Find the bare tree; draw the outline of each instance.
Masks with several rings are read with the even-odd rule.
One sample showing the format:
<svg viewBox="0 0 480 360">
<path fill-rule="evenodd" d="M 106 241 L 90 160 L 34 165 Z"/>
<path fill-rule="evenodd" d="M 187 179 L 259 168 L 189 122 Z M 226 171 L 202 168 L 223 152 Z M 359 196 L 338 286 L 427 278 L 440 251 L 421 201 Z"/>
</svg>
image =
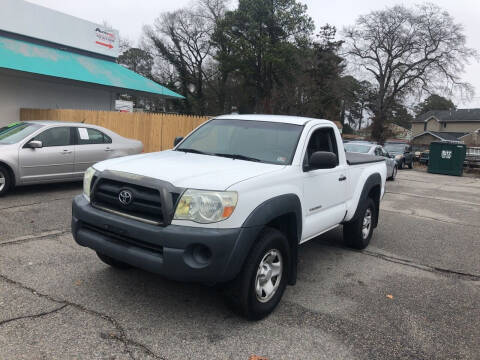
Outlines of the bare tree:
<svg viewBox="0 0 480 360">
<path fill-rule="evenodd" d="M 192 111 L 192 104 L 196 113 L 205 114 L 204 83 L 205 75 L 203 66 L 207 58 L 211 56 L 211 46 L 210 37 L 213 30 L 213 23 L 203 16 L 199 16 L 194 10 L 188 9 L 182 9 L 169 13 L 163 13 L 155 22 L 154 28 L 147 27 L 145 31 L 148 39 L 150 39 L 158 55 L 175 67 L 179 77 L 181 91 L 183 95 L 187 96 L 188 112 Z"/>
<path fill-rule="evenodd" d="M 350 59 L 373 76 L 377 84 L 377 92 L 375 102 L 375 113 L 372 132 L 373 139 L 384 142 L 384 126 L 389 109 L 401 97 L 413 92 L 435 88 L 441 83 L 451 89 L 455 88 L 472 91 L 471 85 L 462 82 L 460 76 L 469 60 L 477 55 L 474 49 L 467 48 L 462 26 L 456 23 L 447 12 L 432 4 L 424 4 L 411 8 L 396 6 L 379 11 L 374 11 L 358 18 L 355 25 L 344 30 L 347 53 Z"/>
</svg>

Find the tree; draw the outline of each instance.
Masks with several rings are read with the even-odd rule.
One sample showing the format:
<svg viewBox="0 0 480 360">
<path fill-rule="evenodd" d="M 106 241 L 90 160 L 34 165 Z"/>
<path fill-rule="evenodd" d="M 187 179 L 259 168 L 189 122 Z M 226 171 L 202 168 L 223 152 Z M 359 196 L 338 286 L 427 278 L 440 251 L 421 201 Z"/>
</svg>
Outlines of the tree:
<svg viewBox="0 0 480 360">
<path fill-rule="evenodd" d="M 129 48 L 122 53 L 117 59 L 117 62 L 125 66 L 131 70 L 143 76 L 148 78 L 152 78 L 152 69 L 154 62 L 153 56 L 146 51 L 139 48 Z"/>
<path fill-rule="evenodd" d="M 221 39 L 223 44 L 228 51 L 223 53 L 219 59 L 222 67 L 226 70 L 234 69 L 241 75 L 243 82 L 243 87 L 252 89 L 252 95 L 248 97 L 249 110 L 272 113 L 272 98 L 275 85 L 279 85 L 283 74 L 289 74 L 294 66 L 296 48 L 307 41 L 314 27 L 313 22 L 306 14 L 306 6 L 299 3 L 295 0 L 240 0 L 237 9 L 226 12 L 224 19 L 217 23 L 217 29 L 214 39 Z"/>
<path fill-rule="evenodd" d="M 385 140 L 384 128 L 388 112 L 395 101 L 413 92 L 435 88 L 441 82 L 451 87 L 471 91 L 471 85 L 461 82 L 460 76 L 467 61 L 476 55 L 475 50 L 468 48 L 462 26 L 456 23 L 447 12 L 432 4 L 426 4 L 410 8 L 396 6 L 379 11 L 374 11 L 364 16 L 360 16 L 354 26 L 344 29 L 348 56 L 375 79 L 377 89 L 372 135 L 375 140 L 381 142 Z"/>
<path fill-rule="evenodd" d="M 147 27 L 145 31 L 147 37 L 152 43 L 158 55 L 173 66 L 177 72 L 180 90 L 187 100 L 185 111 L 189 113 L 205 114 L 204 82 L 206 75 L 204 71 L 204 67 L 206 62 L 211 55 L 212 44 L 210 40 L 214 25 L 211 20 L 202 13 L 198 13 L 198 8 L 182 9 L 172 12 L 168 12 L 161 15 L 155 22 L 154 29 Z"/>
<path fill-rule="evenodd" d="M 416 115 L 420 115 L 429 111 L 436 110 L 448 110 L 455 109 L 455 105 L 451 100 L 436 94 L 432 94 L 414 108 Z"/>
</svg>

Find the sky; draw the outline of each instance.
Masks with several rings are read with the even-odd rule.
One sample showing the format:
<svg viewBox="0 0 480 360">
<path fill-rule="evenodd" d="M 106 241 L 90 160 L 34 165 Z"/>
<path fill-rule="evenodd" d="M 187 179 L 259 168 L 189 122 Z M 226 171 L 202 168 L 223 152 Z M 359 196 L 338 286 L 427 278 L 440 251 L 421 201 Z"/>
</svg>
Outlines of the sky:
<svg viewBox="0 0 480 360">
<path fill-rule="evenodd" d="M 192 0 L 88 0 L 75 1 L 71 0 L 28 0 L 28 1 L 94 22 L 101 23 L 105 21 L 120 32 L 120 36 L 129 40 L 134 44 L 138 43 L 144 25 L 151 25 L 160 13 L 188 6 Z M 406 0 L 300 0 L 308 6 L 308 12 L 315 22 L 317 28 L 327 23 L 335 26 L 340 30 L 345 26 L 352 25 L 358 16 L 379 9 L 398 4 L 412 6 L 421 1 Z M 446 10 L 454 17 L 455 21 L 462 24 L 467 38 L 467 45 L 480 51 L 480 0 L 429 0 Z M 473 85 L 476 93 L 472 99 L 453 98 L 458 107 L 480 107 L 480 63 L 473 60 L 464 73 L 463 79 Z M 231 0 L 234 5 L 235 0 Z"/>
</svg>

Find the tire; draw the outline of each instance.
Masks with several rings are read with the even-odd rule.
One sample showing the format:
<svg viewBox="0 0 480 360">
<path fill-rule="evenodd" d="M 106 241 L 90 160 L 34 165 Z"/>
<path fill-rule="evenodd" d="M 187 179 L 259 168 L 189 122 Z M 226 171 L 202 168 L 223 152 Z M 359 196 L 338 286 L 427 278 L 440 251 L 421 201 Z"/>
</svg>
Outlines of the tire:
<svg viewBox="0 0 480 360">
<path fill-rule="evenodd" d="M 239 275 L 226 288 L 225 293 L 227 302 L 235 313 L 250 320 L 259 320 L 269 315 L 276 307 L 282 298 L 287 282 L 290 253 L 287 239 L 284 234 L 277 230 L 272 228 L 265 228 L 261 233 L 257 241 L 252 248 Z M 279 273 L 275 276 L 275 268 Z M 256 289 L 257 283 L 259 291 L 257 293 Z M 270 280 L 264 281 L 267 277 Z M 277 265 L 275 267 L 271 266 L 273 264 Z M 273 291 L 268 293 L 269 289 Z"/>
<path fill-rule="evenodd" d="M 408 164 L 409 169 L 413 169 L 413 158 L 412 160 L 409 164 L 409 166 Z"/>
<path fill-rule="evenodd" d="M 404 168 L 404 160 L 402 160 L 398 165 L 398 169 L 400 169 L 400 170 Z"/>
<path fill-rule="evenodd" d="M 108 265 L 117 269 L 125 270 L 128 269 L 132 268 L 132 266 L 126 263 L 119 261 L 101 253 L 97 252 L 97 256 L 99 257 L 101 261 Z"/>
<path fill-rule="evenodd" d="M 343 229 L 343 234 L 345 243 L 350 247 L 360 250 L 364 249 L 368 246 L 373 233 L 373 227 L 376 216 L 376 207 L 374 201 L 369 197 L 362 206 L 359 217 L 355 220 L 344 224 Z M 364 232 L 364 221 L 368 223 L 368 231 Z M 369 217 L 369 220 L 365 220 Z"/>
<path fill-rule="evenodd" d="M 394 168 L 392 174 L 388 179 L 388 180 L 393 181 L 394 181 L 397 174 L 398 168 L 397 170 L 397 166 L 394 166 Z"/>
<path fill-rule="evenodd" d="M 12 186 L 12 181 L 11 176 L 9 170 L 5 167 L 1 165 L 0 166 L 0 197 L 4 196 L 11 188 Z"/>
</svg>

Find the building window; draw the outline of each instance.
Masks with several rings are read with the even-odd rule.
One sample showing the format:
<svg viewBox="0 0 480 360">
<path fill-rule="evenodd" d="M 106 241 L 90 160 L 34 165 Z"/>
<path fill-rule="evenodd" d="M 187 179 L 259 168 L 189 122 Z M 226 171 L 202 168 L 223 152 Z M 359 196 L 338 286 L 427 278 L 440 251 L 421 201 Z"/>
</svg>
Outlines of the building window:
<svg viewBox="0 0 480 360">
<path fill-rule="evenodd" d="M 424 131 L 428 130 L 427 129 L 427 122 L 425 122 L 424 125 Z"/>
<path fill-rule="evenodd" d="M 445 121 L 443 124 L 443 128 L 446 128 L 447 125 Z"/>
</svg>

